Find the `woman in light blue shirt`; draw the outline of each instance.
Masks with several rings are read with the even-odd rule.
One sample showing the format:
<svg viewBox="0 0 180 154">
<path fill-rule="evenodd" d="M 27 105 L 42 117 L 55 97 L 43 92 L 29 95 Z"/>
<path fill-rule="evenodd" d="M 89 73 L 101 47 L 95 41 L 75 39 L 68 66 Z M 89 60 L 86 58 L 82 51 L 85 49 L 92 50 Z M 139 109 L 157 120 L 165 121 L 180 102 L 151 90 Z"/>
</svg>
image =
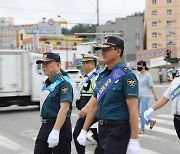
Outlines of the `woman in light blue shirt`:
<svg viewBox="0 0 180 154">
<path fill-rule="evenodd" d="M 147 69 L 146 62 L 144 61 L 139 61 L 137 64 L 137 69 L 139 72 L 137 73 L 137 77 L 139 85 L 139 113 L 141 125 L 140 129 L 139 134 L 144 134 L 145 126 L 144 112 L 148 109 L 150 97 L 150 90 L 153 93 L 155 101 L 159 100 L 158 99 L 158 98 L 155 91 L 153 87 L 153 83 L 151 74 L 148 71 L 147 73 L 148 67 Z M 151 130 L 156 122 L 155 120 L 149 119 L 148 123 L 146 123 L 148 126 L 149 122 Z"/>
</svg>

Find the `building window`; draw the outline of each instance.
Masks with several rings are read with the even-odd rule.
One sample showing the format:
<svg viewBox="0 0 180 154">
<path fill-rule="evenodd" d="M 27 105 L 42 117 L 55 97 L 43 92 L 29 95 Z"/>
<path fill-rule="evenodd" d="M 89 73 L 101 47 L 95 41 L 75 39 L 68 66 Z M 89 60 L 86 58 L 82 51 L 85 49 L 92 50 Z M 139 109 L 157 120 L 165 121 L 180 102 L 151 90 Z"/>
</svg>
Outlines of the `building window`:
<svg viewBox="0 0 180 154">
<path fill-rule="evenodd" d="M 156 4 L 157 2 L 157 0 L 152 0 L 152 4 Z"/>
<path fill-rule="evenodd" d="M 156 16 L 157 14 L 157 10 L 152 10 L 152 16 Z"/>
<path fill-rule="evenodd" d="M 45 42 L 45 44 L 50 44 L 50 42 Z"/>
<path fill-rule="evenodd" d="M 157 37 L 157 32 L 152 32 L 152 37 Z"/>
<path fill-rule="evenodd" d="M 172 10 L 170 9 L 169 9 L 166 11 L 167 15 L 171 15 L 172 14 Z"/>
<path fill-rule="evenodd" d="M 23 34 L 20 34 L 20 40 L 23 40 Z"/>
<path fill-rule="evenodd" d="M 152 25 L 153 27 L 157 26 L 157 21 L 152 21 Z"/>
<path fill-rule="evenodd" d="M 171 22 L 170 20 L 166 22 L 167 27 L 168 26 L 171 26 L 172 20 Z"/>
<path fill-rule="evenodd" d="M 172 0 L 167 0 L 167 3 L 172 3 Z"/>
<path fill-rule="evenodd" d="M 61 42 L 57 42 L 57 45 L 61 45 Z"/>
<path fill-rule="evenodd" d="M 157 48 L 157 43 L 152 43 L 152 48 Z"/>
</svg>

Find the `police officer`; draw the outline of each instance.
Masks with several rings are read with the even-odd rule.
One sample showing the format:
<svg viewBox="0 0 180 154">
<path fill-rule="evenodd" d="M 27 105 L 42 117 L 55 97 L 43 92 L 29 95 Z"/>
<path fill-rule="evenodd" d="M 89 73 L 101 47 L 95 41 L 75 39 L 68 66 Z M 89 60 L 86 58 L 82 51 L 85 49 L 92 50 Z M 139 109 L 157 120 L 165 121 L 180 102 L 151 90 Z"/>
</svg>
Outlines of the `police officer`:
<svg viewBox="0 0 180 154">
<path fill-rule="evenodd" d="M 98 129 L 99 143 L 100 150 L 99 153 L 104 154 L 124 154 L 128 151 L 128 154 L 139 154 L 140 150 L 140 147 L 138 139 L 138 85 L 137 80 L 135 76 L 130 69 L 124 66 L 121 60 L 123 54 L 124 48 L 124 40 L 114 36 L 106 37 L 104 43 L 100 45 L 95 48 L 96 50 L 100 49 L 102 50 L 101 55 L 103 61 L 107 67 L 105 70 L 100 73 L 96 82 L 96 87 L 91 98 L 89 102 L 89 107 L 85 122 L 80 134 L 77 139 L 80 144 L 85 144 L 86 133 L 94 118 L 96 114 L 96 116 L 99 121 Z"/>
<path fill-rule="evenodd" d="M 76 106 L 80 112 L 80 116 L 76 123 L 76 125 L 74 129 L 73 136 L 76 149 L 78 154 L 85 154 L 85 145 L 80 145 L 78 141 L 77 143 L 77 137 L 79 134 L 83 126 L 85 119 L 86 114 L 88 109 L 88 105 L 87 103 L 92 95 L 93 91 L 93 90 L 95 87 L 95 82 L 99 73 L 98 69 L 97 71 L 96 69 L 98 57 L 95 56 L 90 54 L 82 54 L 82 71 L 85 73 L 84 78 L 80 84 L 79 83 L 80 95 L 80 99 L 76 101 Z M 95 128 L 93 128 L 89 130 L 91 130 L 93 134 L 92 136 L 96 141 L 98 140 L 97 133 L 97 129 Z M 95 120 L 94 122 L 96 122 Z"/>
<path fill-rule="evenodd" d="M 54 53 L 45 53 L 42 58 L 36 61 L 37 64 L 42 64 L 42 69 L 44 73 L 48 78 L 46 80 L 41 94 L 40 105 L 40 113 L 42 120 L 42 124 L 37 137 L 35 144 L 34 154 L 69 154 L 71 153 L 71 149 L 72 131 L 70 118 L 71 114 L 73 97 L 73 92 L 71 84 L 63 78 L 62 74 L 60 72 L 61 63 L 59 55 Z"/>
<path fill-rule="evenodd" d="M 174 119 L 173 120 L 175 129 L 179 139 L 180 139 L 180 70 L 178 70 L 176 74 L 176 76 L 173 80 L 170 85 L 165 92 L 161 98 L 150 108 L 144 112 L 144 118 L 148 121 L 150 115 L 156 110 L 157 110 L 162 107 L 170 100 L 172 101 L 172 114 L 174 115 Z"/>
</svg>

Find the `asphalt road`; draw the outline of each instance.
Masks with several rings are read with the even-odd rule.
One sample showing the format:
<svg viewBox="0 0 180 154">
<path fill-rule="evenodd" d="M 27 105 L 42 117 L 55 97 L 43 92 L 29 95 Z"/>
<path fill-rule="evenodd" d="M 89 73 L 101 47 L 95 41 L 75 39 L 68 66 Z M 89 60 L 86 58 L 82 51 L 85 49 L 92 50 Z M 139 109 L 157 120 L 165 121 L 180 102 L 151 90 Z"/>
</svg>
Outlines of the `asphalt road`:
<svg viewBox="0 0 180 154">
<path fill-rule="evenodd" d="M 10 106 L 12 107 L 0 108 L 0 154 L 33 154 L 34 144 L 36 136 L 40 127 L 41 122 L 39 115 L 39 110 L 37 106 L 22 107 L 14 106 Z M 142 154 L 180 154 L 180 144 L 175 132 L 172 121 L 172 117 L 170 116 L 171 106 L 170 101 L 165 107 L 155 112 L 152 117 L 158 121 L 152 130 L 147 127 L 144 135 L 139 136 L 140 143 L 142 150 Z M 155 89 L 160 97 L 164 91 L 167 87 L 167 85 L 162 84 L 160 85 L 155 85 Z M 74 127 L 76 121 L 78 117 L 78 111 L 73 107 L 72 118 L 72 126 Z M 91 143 L 87 141 L 87 145 L 86 152 L 88 154 L 93 154 L 93 151 L 96 145 L 92 145 Z M 74 143 L 72 141 L 72 154 L 77 154 L 74 147 Z M 154 102 L 152 97 L 150 105 Z"/>
</svg>

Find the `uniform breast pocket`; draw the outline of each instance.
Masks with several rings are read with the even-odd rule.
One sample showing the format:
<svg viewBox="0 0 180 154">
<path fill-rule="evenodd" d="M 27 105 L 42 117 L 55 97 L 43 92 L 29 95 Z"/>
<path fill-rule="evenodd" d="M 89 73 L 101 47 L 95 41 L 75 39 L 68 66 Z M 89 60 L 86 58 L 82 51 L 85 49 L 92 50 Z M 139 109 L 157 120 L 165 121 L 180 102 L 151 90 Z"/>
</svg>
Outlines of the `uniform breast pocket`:
<svg viewBox="0 0 180 154">
<path fill-rule="evenodd" d="M 118 82 L 119 83 L 114 83 L 112 87 L 112 91 L 116 99 L 121 99 L 123 94 L 122 89 L 122 84 Z"/>
<path fill-rule="evenodd" d="M 57 102 L 59 102 L 59 95 L 56 91 L 52 91 L 54 92 L 51 92 L 49 96 L 50 96 L 51 100 L 52 103 Z"/>
</svg>

